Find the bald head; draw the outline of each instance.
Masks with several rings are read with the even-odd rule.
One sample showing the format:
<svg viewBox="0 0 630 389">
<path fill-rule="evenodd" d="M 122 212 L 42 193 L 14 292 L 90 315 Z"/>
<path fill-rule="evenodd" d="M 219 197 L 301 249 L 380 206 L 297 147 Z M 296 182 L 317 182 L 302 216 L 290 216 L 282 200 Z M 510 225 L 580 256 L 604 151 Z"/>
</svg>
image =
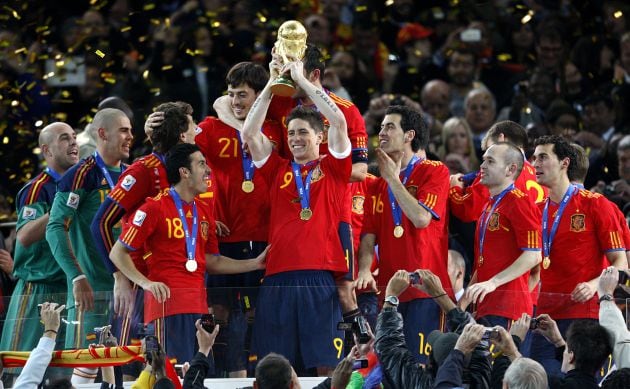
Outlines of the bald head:
<svg viewBox="0 0 630 389">
<path fill-rule="evenodd" d="M 450 93 L 450 86 L 445 81 L 435 79 L 437 80 L 432 80 L 426 83 L 421 92 L 421 101 L 423 109 L 437 119 L 444 122 L 450 115 L 449 111 Z"/>
<path fill-rule="evenodd" d="M 48 166 L 58 173 L 62 174 L 70 167 L 78 162 L 79 158 L 79 152 L 74 129 L 64 122 L 54 122 L 43 128 L 39 136 L 39 145 L 42 154 Z"/>
<path fill-rule="evenodd" d="M 96 131 L 97 137 L 96 139 L 98 152 L 108 166 L 118 166 L 121 161 L 129 158 L 131 143 L 133 138 L 130 120 L 124 112 L 118 109 L 112 108 L 106 108 L 98 111 L 94 117 L 92 124 Z"/>
</svg>

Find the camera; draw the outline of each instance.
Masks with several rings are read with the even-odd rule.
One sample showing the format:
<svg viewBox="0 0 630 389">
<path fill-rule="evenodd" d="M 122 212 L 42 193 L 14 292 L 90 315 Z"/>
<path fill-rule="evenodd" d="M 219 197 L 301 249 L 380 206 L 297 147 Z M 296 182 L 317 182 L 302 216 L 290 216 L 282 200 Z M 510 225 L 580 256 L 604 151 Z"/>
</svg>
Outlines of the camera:
<svg viewBox="0 0 630 389">
<path fill-rule="evenodd" d="M 539 320 L 536 318 L 532 318 L 530 322 L 529 330 L 534 330 L 538 328 L 539 326 Z"/>
<path fill-rule="evenodd" d="M 629 286 L 630 277 L 626 271 L 622 270 L 618 270 L 619 274 L 619 279 L 618 284 L 623 285 L 625 285 Z"/>
<path fill-rule="evenodd" d="M 368 367 L 368 360 L 366 359 L 359 359 L 354 361 L 352 368 L 354 370 L 363 369 Z"/>
<path fill-rule="evenodd" d="M 201 324 L 203 329 L 209 333 L 213 333 L 215 326 L 215 319 L 213 314 L 203 314 L 201 318 Z"/>
<path fill-rule="evenodd" d="M 361 344 L 365 344 L 369 342 L 371 338 L 369 332 L 368 328 L 368 324 L 366 320 L 363 316 L 356 316 L 352 323 L 342 322 L 338 323 L 337 330 L 342 330 L 348 332 L 353 332 L 357 337 L 358 342 Z"/>
<path fill-rule="evenodd" d="M 460 34 L 460 38 L 462 42 L 480 42 L 481 40 L 481 30 L 474 28 L 464 29 Z"/>
<path fill-rule="evenodd" d="M 414 272 L 409 272 L 410 283 L 411 285 L 415 285 L 422 284 L 422 281 L 419 274 Z"/>
<path fill-rule="evenodd" d="M 145 344 L 145 359 L 146 359 L 148 363 L 152 363 L 152 357 L 153 353 L 159 353 L 160 351 L 160 347 L 159 342 L 157 337 L 153 335 L 148 335 L 144 338 Z"/>
<path fill-rule="evenodd" d="M 155 335 L 155 327 L 153 323 L 143 324 L 145 323 L 139 323 L 136 328 L 136 332 L 139 339 L 143 339 L 148 336 L 153 335 Z"/>
<path fill-rule="evenodd" d="M 487 340 L 494 339 L 498 339 L 499 337 L 499 332 L 497 329 L 491 328 L 486 328 L 484 333 L 482 337 L 482 340 L 489 341 Z"/>
</svg>

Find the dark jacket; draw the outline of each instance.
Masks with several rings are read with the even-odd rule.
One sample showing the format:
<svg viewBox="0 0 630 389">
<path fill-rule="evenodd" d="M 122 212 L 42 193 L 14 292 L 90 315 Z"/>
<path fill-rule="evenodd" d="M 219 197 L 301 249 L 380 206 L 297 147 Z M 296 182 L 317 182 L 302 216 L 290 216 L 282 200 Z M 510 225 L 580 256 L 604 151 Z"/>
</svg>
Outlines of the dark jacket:
<svg viewBox="0 0 630 389">
<path fill-rule="evenodd" d="M 553 389 L 572 389 L 576 388 L 583 389 L 599 388 L 597 383 L 593 374 L 589 374 L 575 369 L 570 371 L 566 374 L 564 378 L 553 376 L 548 377 L 549 387 Z"/>
<path fill-rule="evenodd" d="M 204 381 L 208 371 L 210 368 L 210 363 L 207 356 L 200 352 L 198 352 L 193 358 L 190 362 L 190 366 L 184 377 L 183 385 L 183 389 L 204 389 Z"/>
</svg>

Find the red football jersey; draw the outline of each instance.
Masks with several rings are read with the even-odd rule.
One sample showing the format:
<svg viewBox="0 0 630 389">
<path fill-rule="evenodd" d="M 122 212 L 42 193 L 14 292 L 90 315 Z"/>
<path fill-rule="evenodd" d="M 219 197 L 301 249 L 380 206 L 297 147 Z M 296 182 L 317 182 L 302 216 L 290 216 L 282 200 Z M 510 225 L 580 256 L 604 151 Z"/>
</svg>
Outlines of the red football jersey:
<svg viewBox="0 0 630 389">
<path fill-rule="evenodd" d="M 205 258 L 206 252 L 218 255 L 218 245 L 215 233 L 215 222 L 211 215 L 210 205 L 204 200 L 196 199 L 199 225 L 198 224 L 197 242 L 195 255 L 198 266 L 195 272 L 189 272 L 185 267 L 187 259 L 184 230 L 175 204 L 170 194 L 166 192 L 146 201 L 134 214 L 133 218 L 124 227 L 120 240 L 131 251 L 145 247 L 153 254 L 147 258 L 148 279 L 166 284 L 170 288 L 171 296 L 164 304 L 158 303 L 150 292 L 145 294 L 145 322 L 149 322 L 161 317 L 184 313 L 207 313 L 206 293 L 204 288 Z M 182 202 L 189 229 L 192 233 L 192 205 Z"/>
<path fill-rule="evenodd" d="M 470 222 L 477 221 L 490 197 L 487 187 L 480 183 L 480 175 L 477 175 L 471 185 L 465 188 L 454 187 L 449 190 L 449 204 L 452 214 L 463 222 Z M 515 182 L 515 187 L 523 192 L 528 194 L 529 199 L 535 203 L 543 201 L 548 195 L 548 189 L 538 184 L 536 180 L 535 168 L 526 160 L 523 169 Z"/>
<path fill-rule="evenodd" d="M 214 117 L 208 117 L 198 125 L 203 130 L 196 136 L 195 141 L 204 155 L 211 170 L 215 183 L 215 215 L 216 219 L 226 224 L 230 231 L 230 235 L 226 237 L 219 237 L 219 242 L 267 241 L 270 208 L 269 197 L 269 191 L 266 183 L 254 167 L 253 178 L 254 190 L 247 194 L 243 189 L 244 175 L 242 162 L 243 154 L 237 131 Z M 263 127 L 263 131 L 276 147 L 280 147 L 284 144 L 281 127 L 273 122 L 266 121 Z"/>
<path fill-rule="evenodd" d="M 401 269 L 412 271 L 419 269 L 428 269 L 439 277 L 446 291 L 452 296 L 452 289 L 447 271 L 448 241 L 447 227 L 448 221 L 446 209 L 449 181 L 449 172 L 445 165 L 436 161 L 424 160 L 416 164 L 405 185 L 408 191 L 418 200 L 421 205 L 433 214 L 433 219 L 426 228 L 417 229 L 403 213 L 402 222 L 404 233 L 401 238 L 396 238 L 393 233 L 395 227 L 388 195 L 388 186 L 385 180 L 381 178 L 373 185 L 366 199 L 364 209 L 365 214 L 362 232 L 375 234 L 378 247 L 379 267 L 378 285 L 384 287 L 395 272 Z M 400 296 L 401 302 L 417 298 L 427 298 L 428 296 L 414 288 L 409 288 Z"/>
<path fill-rule="evenodd" d="M 492 206 L 492 200 L 487 204 L 486 211 L 482 213 L 481 218 L 477 225 L 475 247 L 475 264 L 474 269 L 477 273 L 477 282 L 486 281 L 507 268 L 526 250 L 541 251 L 541 221 L 540 210 L 531 201 L 525 193 L 518 189 L 514 189 L 505 195 L 491 215 L 487 215 Z M 477 304 L 477 316 L 497 315 L 515 320 L 521 317 L 522 313 L 532 314 L 533 307 L 530 293 L 528 289 L 529 270 L 525 274 L 501 286 L 485 297 L 482 303 Z M 480 252 L 479 242 L 481 221 L 489 216 L 484 238 L 483 253 Z M 483 257 L 482 264 L 479 256 Z"/>
<path fill-rule="evenodd" d="M 550 265 L 548 269 L 541 268 L 541 278 L 542 286 L 538 304 L 538 312 L 547 313 L 554 319 L 597 318 L 599 308 L 596 295 L 586 303 L 577 303 L 571 300 L 571 293 L 578 283 L 588 281 L 599 276 L 608 263 L 605 253 L 609 251 L 625 250 L 622 232 L 619 228 L 619 223 L 610 202 L 601 195 L 580 188 L 569 201 L 560 220 L 558 230 L 552 243 L 550 257 Z M 548 226 L 550 230 L 559 205 L 550 201 Z M 539 208 L 543 211 L 545 203 L 538 203 Z"/>
<path fill-rule="evenodd" d="M 343 273 L 348 272 L 348 265 L 344 257 L 337 229 L 351 172 L 351 158 L 337 159 L 331 156 L 324 156 L 316 163 L 309 164 L 301 169 L 303 179 L 312 168 L 310 192 L 310 207 L 313 216 L 307 221 L 300 219 L 301 205 L 290 162 L 273 152 L 267 162 L 258 170 L 265 178 L 270 189 L 271 204 L 270 235 L 269 241 L 271 246 L 267 256 L 266 275 L 297 270 L 326 270 Z"/>
</svg>

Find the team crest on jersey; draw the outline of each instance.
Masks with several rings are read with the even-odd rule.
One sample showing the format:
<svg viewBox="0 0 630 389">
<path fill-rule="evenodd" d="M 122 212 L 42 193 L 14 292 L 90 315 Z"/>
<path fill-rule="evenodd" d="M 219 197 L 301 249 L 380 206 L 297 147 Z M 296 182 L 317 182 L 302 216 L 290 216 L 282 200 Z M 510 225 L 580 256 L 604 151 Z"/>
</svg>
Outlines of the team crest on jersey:
<svg viewBox="0 0 630 389">
<path fill-rule="evenodd" d="M 22 218 L 26 220 L 32 220 L 36 219 L 37 213 L 36 209 L 29 207 L 24 207 L 23 210 L 22 214 Z"/>
<path fill-rule="evenodd" d="M 313 170 L 313 172 L 311 176 L 311 183 L 314 183 L 320 180 L 325 176 L 322 171 L 318 164 Z"/>
<path fill-rule="evenodd" d="M 200 223 L 202 238 L 205 240 L 207 240 L 209 235 L 209 222 L 205 221 L 203 221 Z"/>
<path fill-rule="evenodd" d="M 366 197 L 357 195 L 358 196 L 353 196 L 352 201 L 352 212 L 361 215 L 364 213 L 364 202 L 365 198 Z"/>
<path fill-rule="evenodd" d="M 132 223 L 137 226 L 140 227 L 141 227 L 145 219 L 147 214 L 144 212 L 140 210 L 137 210 L 134 216 L 133 221 Z"/>
<path fill-rule="evenodd" d="M 131 175 L 126 175 L 123 180 L 121 184 L 122 188 L 126 191 L 129 191 L 133 186 L 136 182 L 136 179 Z"/>
<path fill-rule="evenodd" d="M 417 194 L 418 188 L 418 186 L 413 185 L 411 186 L 407 186 L 406 188 L 409 193 L 415 198 Z"/>
<path fill-rule="evenodd" d="M 68 197 L 66 205 L 74 209 L 78 209 L 79 204 L 80 200 L 80 196 L 78 194 L 71 192 Z"/>
<path fill-rule="evenodd" d="M 575 232 L 581 232 L 585 230 L 585 215 L 583 214 L 575 214 L 571 216 L 570 231 Z"/>
<path fill-rule="evenodd" d="M 499 214 L 495 212 L 490 216 L 490 219 L 488 223 L 488 230 L 492 231 L 496 231 L 500 229 Z"/>
</svg>

